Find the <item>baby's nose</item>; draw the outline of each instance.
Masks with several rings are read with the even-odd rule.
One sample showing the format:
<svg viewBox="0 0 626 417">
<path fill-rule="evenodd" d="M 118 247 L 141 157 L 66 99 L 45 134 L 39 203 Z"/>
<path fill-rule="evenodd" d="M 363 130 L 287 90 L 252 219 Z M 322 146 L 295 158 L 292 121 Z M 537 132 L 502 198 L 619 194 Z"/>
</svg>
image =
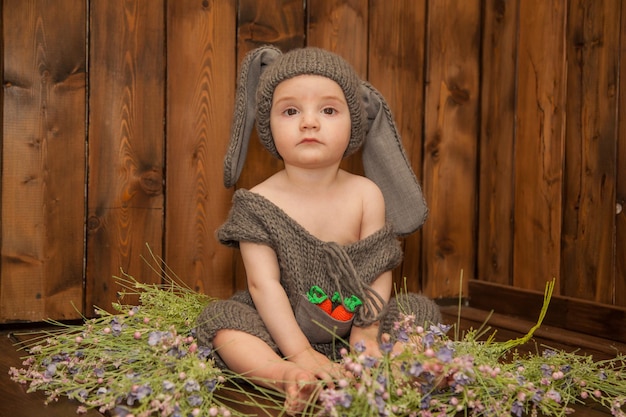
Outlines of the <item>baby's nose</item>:
<svg viewBox="0 0 626 417">
<path fill-rule="evenodd" d="M 303 112 L 302 115 L 301 124 L 302 128 L 315 128 L 319 126 L 319 124 L 318 115 L 314 112 Z"/>
</svg>

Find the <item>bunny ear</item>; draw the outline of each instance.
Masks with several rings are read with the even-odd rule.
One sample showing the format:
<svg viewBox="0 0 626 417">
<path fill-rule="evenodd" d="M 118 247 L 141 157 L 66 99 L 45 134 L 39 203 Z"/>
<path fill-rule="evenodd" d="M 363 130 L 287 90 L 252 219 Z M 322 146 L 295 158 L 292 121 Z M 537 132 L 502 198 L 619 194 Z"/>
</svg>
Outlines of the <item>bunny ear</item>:
<svg viewBox="0 0 626 417">
<path fill-rule="evenodd" d="M 428 213 L 428 209 L 420 186 L 407 158 L 389 108 L 383 96 L 372 86 L 363 80 L 361 88 L 363 102 L 367 115 L 369 128 L 363 146 L 363 163 L 365 175 L 379 186 L 384 196 L 387 213 L 387 217 L 393 225 L 394 231 L 398 236 L 405 236 L 417 230 L 425 221 Z"/>
<path fill-rule="evenodd" d="M 242 62 L 237 87 L 234 114 L 230 141 L 224 161 L 224 185 L 228 188 L 234 186 L 241 174 L 246 157 L 251 134 L 254 127 L 256 112 L 256 93 L 260 76 L 267 66 L 283 53 L 273 46 L 263 46 L 248 53 Z"/>
</svg>

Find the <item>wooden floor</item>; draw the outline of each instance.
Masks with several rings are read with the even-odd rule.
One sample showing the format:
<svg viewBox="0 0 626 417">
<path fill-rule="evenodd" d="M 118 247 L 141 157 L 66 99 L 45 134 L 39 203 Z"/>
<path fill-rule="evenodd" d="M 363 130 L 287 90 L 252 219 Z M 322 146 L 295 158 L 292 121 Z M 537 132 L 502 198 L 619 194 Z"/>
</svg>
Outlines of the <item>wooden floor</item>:
<svg viewBox="0 0 626 417">
<path fill-rule="evenodd" d="M 19 337 L 15 335 L 22 329 L 12 326 L 0 328 L 0 398 L 0 417 L 61 417 L 76 416 L 77 403 L 67 400 L 61 400 L 48 406 L 44 404 L 44 395 L 39 392 L 27 394 L 24 387 L 10 380 L 8 373 L 10 366 L 21 367 L 21 357 L 25 355 L 25 351 L 19 351 Z M 616 350 L 626 354 L 626 345 L 602 339 L 542 326 L 536 333 L 531 343 L 525 345 L 525 349 L 533 350 L 542 343 L 557 349 L 570 350 L 579 350 L 600 359 L 615 357 Z M 463 308 L 460 323 L 460 329 L 479 328 L 488 318 L 487 325 L 491 327 L 490 334 L 497 330 L 496 336 L 497 340 L 508 340 L 519 337 L 527 332 L 535 324 L 509 317 L 498 315 L 490 315 L 486 312 L 470 308 Z M 578 407 L 573 417 L 605 417 L 611 414 L 603 409 Z M 458 309 L 454 307 L 443 307 L 444 321 L 450 325 L 458 322 Z M 103 417 L 99 412 L 91 410 L 84 416 L 91 417 Z M 242 410 L 252 415 L 259 414 L 257 410 Z"/>
</svg>

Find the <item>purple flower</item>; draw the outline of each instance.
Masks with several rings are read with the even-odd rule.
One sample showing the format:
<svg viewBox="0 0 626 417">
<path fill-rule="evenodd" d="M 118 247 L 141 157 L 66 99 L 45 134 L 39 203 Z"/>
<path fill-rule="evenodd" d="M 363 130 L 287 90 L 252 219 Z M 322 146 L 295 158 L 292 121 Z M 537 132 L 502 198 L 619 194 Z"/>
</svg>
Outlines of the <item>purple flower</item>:
<svg viewBox="0 0 626 417">
<path fill-rule="evenodd" d="M 380 388 L 376 391 L 378 391 L 382 393 L 384 392 L 387 385 L 387 381 L 388 381 L 387 377 L 383 374 L 381 374 L 377 376 L 376 381 L 380 384 Z"/>
<path fill-rule="evenodd" d="M 374 400 L 377 407 L 379 416 L 383 417 L 389 415 L 389 410 L 386 409 L 386 404 L 385 400 L 381 397 L 380 396 L 376 396 Z"/>
<path fill-rule="evenodd" d="M 187 392 L 191 392 L 198 391 L 200 390 L 200 386 L 198 382 L 194 379 L 190 378 L 185 381 L 184 388 Z"/>
<path fill-rule="evenodd" d="M 44 377 L 47 378 L 51 378 L 55 375 L 57 370 L 57 366 L 56 363 L 51 363 L 46 367 L 46 371 L 44 373 Z"/>
<path fill-rule="evenodd" d="M 206 380 L 202 383 L 209 392 L 213 392 L 217 386 L 217 381 L 214 379 L 210 379 L 212 380 Z"/>
<path fill-rule="evenodd" d="M 419 377 L 422 373 L 423 372 L 423 368 L 422 364 L 418 362 L 414 362 L 409 368 L 407 373 L 411 376 L 415 377 Z"/>
<path fill-rule="evenodd" d="M 345 408 L 349 408 L 351 406 L 353 398 L 350 394 L 346 393 L 342 393 L 344 394 L 340 396 L 338 403 L 341 406 Z"/>
<path fill-rule="evenodd" d="M 511 413 L 518 417 L 521 417 L 524 410 L 523 405 L 520 401 L 515 401 L 512 405 L 511 409 Z"/>
<path fill-rule="evenodd" d="M 88 391 L 84 389 L 81 389 L 77 391 L 76 392 L 77 397 L 78 397 L 84 401 L 87 397 L 88 395 Z"/>
<path fill-rule="evenodd" d="M 166 392 L 170 392 L 174 390 L 175 386 L 175 384 L 168 380 L 164 380 L 162 384 L 163 388 Z"/>
<path fill-rule="evenodd" d="M 472 381 L 470 377 L 469 377 L 463 372 L 456 372 L 453 377 L 455 382 L 460 385 L 467 385 Z"/>
<path fill-rule="evenodd" d="M 391 352 L 393 348 L 393 343 L 389 342 L 384 342 L 380 344 L 380 349 L 382 353 L 387 354 Z"/>
<path fill-rule="evenodd" d="M 376 366 L 378 362 L 378 361 L 375 357 L 367 356 L 363 359 L 363 366 L 367 368 L 372 368 Z"/>
<path fill-rule="evenodd" d="M 117 317 L 115 317 L 110 321 L 112 333 L 114 336 L 118 336 L 121 334 L 123 327 L 121 323 L 119 321 Z"/>
<path fill-rule="evenodd" d="M 69 357 L 67 353 L 58 353 L 60 354 L 55 354 L 51 356 L 47 362 L 50 363 L 50 362 L 55 363 L 65 362 L 65 361 L 69 360 Z"/>
<path fill-rule="evenodd" d="M 199 346 L 198 349 L 197 353 L 197 357 L 202 360 L 206 360 L 211 354 L 212 350 L 208 347 L 203 346 Z"/>
<path fill-rule="evenodd" d="M 559 392 L 555 390 L 550 390 L 546 393 L 546 397 L 551 399 L 558 403 L 562 402 L 561 401 L 561 396 Z"/>
<path fill-rule="evenodd" d="M 430 331 L 435 335 L 440 336 L 444 336 L 449 331 L 452 326 L 443 324 L 440 324 L 436 325 L 431 325 L 430 327 Z"/>
<path fill-rule="evenodd" d="M 409 339 L 407 331 L 404 329 L 400 329 L 398 332 L 397 338 L 399 342 L 405 343 L 409 341 Z"/>
<path fill-rule="evenodd" d="M 548 358 L 552 357 L 556 355 L 556 353 L 554 350 L 550 349 L 545 349 L 542 354 L 543 357 Z"/>
<path fill-rule="evenodd" d="M 187 397 L 187 402 L 188 402 L 190 406 L 196 407 L 201 405 L 203 401 L 203 400 L 201 396 L 197 394 L 194 394 Z"/>
<path fill-rule="evenodd" d="M 453 350 L 447 346 L 443 346 L 438 350 L 437 354 L 437 358 L 442 361 L 442 362 L 447 363 L 451 362 L 453 358 Z"/>
<path fill-rule="evenodd" d="M 127 397 L 127 405 L 132 406 L 134 405 L 136 401 L 140 401 L 139 402 L 152 393 L 152 390 L 148 384 L 145 384 L 138 387 L 132 391 Z"/>
<path fill-rule="evenodd" d="M 118 406 L 113 410 L 113 414 L 118 417 L 125 417 L 132 413 L 130 411 L 130 410 L 122 406 Z"/>
<path fill-rule="evenodd" d="M 157 331 L 151 331 L 149 335 L 148 340 L 148 344 L 151 346 L 155 346 L 160 343 L 162 338 L 163 332 Z"/>
<path fill-rule="evenodd" d="M 537 390 L 531 399 L 534 403 L 540 403 L 543 399 L 544 392 L 541 390 Z"/>
<path fill-rule="evenodd" d="M 428 348 L 432 346 L 434 344 L 435 340 L 435 335 L 431 332 L 430 331 L 425 333 L 422 340 L 425 347 Z"/>
<path fill-rule="evenodd" d="M 326 410 L 330 411 L 331 410 L 337 407 L 349 408 L 352 403 L 352 399 L 353 399 L 351 395 L 341 390 L 330 389 L 326 389 L 320 393 L 319 397 Z"/>
<path fill-rule="evenodd" d="M 365 351 L 366 349 L 365 343 L 362 341 L 358 341 L 360 342 L 356 342 L 354 348 L 358 353 L 361 353 Z"/>
</svg>

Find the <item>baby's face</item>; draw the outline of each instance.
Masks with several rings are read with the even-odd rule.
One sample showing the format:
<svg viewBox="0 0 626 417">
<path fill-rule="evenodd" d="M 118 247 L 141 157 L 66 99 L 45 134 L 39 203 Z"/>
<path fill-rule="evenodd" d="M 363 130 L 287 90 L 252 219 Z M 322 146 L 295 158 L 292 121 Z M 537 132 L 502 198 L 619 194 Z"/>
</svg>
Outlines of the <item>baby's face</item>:
<svg viewBox="0 0 626 417">
<path fill-rule="evenodd" d="M 351 122 L 349 110 L 343 91 L 339 85 L 329 78 L 313 75 L 301 75 L 281 82 L 274 91 L 270 116 L 270 126 L 277 151 L 286 163 L 314 168 L 334 164 L 342 159 L 349 142 L 351 133 Z"/>
</svg>

